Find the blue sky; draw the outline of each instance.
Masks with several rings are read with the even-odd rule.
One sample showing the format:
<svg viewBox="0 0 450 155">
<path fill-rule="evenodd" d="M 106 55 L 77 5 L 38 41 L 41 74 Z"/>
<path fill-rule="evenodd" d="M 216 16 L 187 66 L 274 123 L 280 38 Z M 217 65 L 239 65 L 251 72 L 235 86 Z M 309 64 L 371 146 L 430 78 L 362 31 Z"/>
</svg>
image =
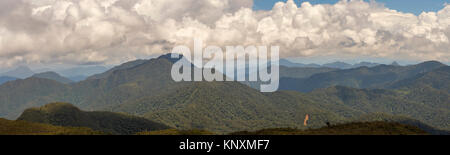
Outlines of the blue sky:
<svg viewBox="0 0 450 155">
<path fill-rule="evenodd" d="M 397 10 L 403 12 L 413 13 L 417 15 L 423 12 L 436 11 L 441 10 L 444 6 L 445 3 L 450 3 L 450 0 L 376 0 L 377 2 L 385 4 L 386 7 Z M 285 0 L 255 0 L 255 6 L 254 8 L 258 10 L 267 10 L 271 9 L 276 2 L 281 1 L 287 1 Z M 307 1 L 313 4 L 322 4 L 324 3 L 333 4 L 339 1 L 337 0 L 301 0 L 302 2 Z M 300 0 L 294 0 L 298 3 L 300 3 Z M 368 1 L 370 0 L 365 0 Z"/>
</svg>

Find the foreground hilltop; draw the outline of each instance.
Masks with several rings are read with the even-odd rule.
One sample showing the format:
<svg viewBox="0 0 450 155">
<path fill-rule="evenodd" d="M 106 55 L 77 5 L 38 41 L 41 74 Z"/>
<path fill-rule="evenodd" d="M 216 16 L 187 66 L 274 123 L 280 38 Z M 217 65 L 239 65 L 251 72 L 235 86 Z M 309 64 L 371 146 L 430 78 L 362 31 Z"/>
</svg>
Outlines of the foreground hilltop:
<svg viewBox="0 0 450 155">
<path fill-rule="evenodd" d="M 336 125 L 316 129 L 302 130 L 289 128 L 273 129 L 268 129 L 251 132 L 246 131 L 231 133 L 231 135 L 425 135 L 430 134 L 419 128 L 418 127 L 391 122 L 384 122 L 378 121 L 380 122 L 368 122 L 352 123 Z"/>
<path fill-rule="evenodd" d="M 49 124 L 58 126 L 75 127 L 85 127 L 90 128 L 94 130 L 101 131 L 105 133 L 125 135 L 128 134 L 133 134 L 137 132 L 144 131 L 148 131 L 168 129 L 168 127 L 162 124 L 158 123 L 142 118 L 138 117 L 130 116 L 123 114 L 108 112 L 85 112 L 70 104 L 66 103 L 53 103 L 37 108 L 33 108 L 25 110 L 23 114 L 17 120 L 39 123 Z"/>
</svg>

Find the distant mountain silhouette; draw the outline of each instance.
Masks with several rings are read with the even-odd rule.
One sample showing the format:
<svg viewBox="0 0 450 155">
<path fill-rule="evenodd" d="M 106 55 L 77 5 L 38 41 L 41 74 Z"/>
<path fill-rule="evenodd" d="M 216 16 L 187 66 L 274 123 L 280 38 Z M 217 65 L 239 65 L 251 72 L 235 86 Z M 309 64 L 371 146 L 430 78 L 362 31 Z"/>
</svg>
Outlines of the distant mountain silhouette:
<svg viewBox="0 0 450 155">
<path fill-rule="evenodd" d="M 58 74 L 54 72 L 45 72 L 43 73 L 39 73 L 32 76 L 32 77 L 48 79 L 57 81 L 62 83 L 69 84 L 67 83 L 72 83 L 73 81 L 65 77 L 63 77 Z"/>
<path fill-rule="evenodd" d="M 69 79 L 74 82 L 79 82 L 87 79 L 87 76 L 83 75 L 76 75 L 78 76 L 74 76 L 66 77 Z"/>
<path fill-rule="evenodd" d="M 1 76 L 0 79 L 0 85 L 5 83 L 11 81 L 17 80 L 18 78 L 6 76 Z"/>
<path fill-rule="evenodd" d="M 377 63 L 365 62 L 361 62 L 356 64 L 355 64 L 351 67 L 354 68 L 365 67 L 369 67 L 370 68 L 371 67 L 375 67 L 380 65 L 382 64 Z"/>
<path fill-rule="evenodd" d="M 301 67 L 312 68 L 316 68 L 321 67 L 321 65 L 315 64 L 309 64 L 295 63 L 285 59 L 280 59 L 279 64 L 280 66 L 293 67 Z"/>
<path fill-rule="evenodd" d="M 311 68 L 326 68 L 343 69 L 347 69 L 363 67 L 374 67 L 382 64 L 376 63 L 366 62 L 362 62 L 355 64 L 354 65 L 343 62 L 338 61 L 338 62 L 329 63 L 322 65 L 315 64 L 311 64 L 295 63 L 286 59 L 280 59 L 279 64 L 281 66 L 292 67 Z"/>
<path fill-rule="evenodd" d="M 6 76 L 19 78 L 24 79 L 32 76 L 34 73 L 31 69 L 25 66 L 21 66 L 15 69 L 1 74 L 2 76 Z"/>
<path fill-rule="evenodd" d="M 341 62 L 337 61 L 339 62 L 328 63 L 323 65 L 325 67 L 333 68 L 344 69 L 349 69 L 353 67 L 352 65 L 347 63 Z"/>
<path fill-rule="evenodd" d="M 59 74 L 65 77 L 88 77 L 93 75 L 96 74 L 102 73 L 108 70 L 108 68 L 103 66 L 85 66 L 83 67 L 77 67 L 61 70 L 55 71 Z M 76 81 L 78 80 L 73 80 Z"/>
</svg>

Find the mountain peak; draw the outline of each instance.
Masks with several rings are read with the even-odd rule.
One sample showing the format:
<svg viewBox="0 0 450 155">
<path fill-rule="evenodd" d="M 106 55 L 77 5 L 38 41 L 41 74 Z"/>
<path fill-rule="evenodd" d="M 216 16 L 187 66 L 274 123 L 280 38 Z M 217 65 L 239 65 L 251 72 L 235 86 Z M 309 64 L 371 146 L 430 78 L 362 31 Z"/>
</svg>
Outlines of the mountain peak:
<svg viewBox="0 0 450 155">
<path fill-rule="evenodd" d="M 15 69 L 4 73 L 1 75 L 13 77 L 20 78 L 24 79 L 29 77 L 33 75 L 34 73 L 31 69 L 26 66 L 20 66 Z"/>
<path fill-rule="evenodd" d="M 402 66 L 396 61 L 395 61 L 391 63 L 391 66 Z"/>
<path fill-rule="evenodd" d="M 165 54 L 158 57 L 157 59 L 166 59 L 173 63 L 174 63 L 184 58 L 185 57 L 181 54 L 171 53 L 167 53 L 169 54 Z M 178 55 L 178 58 L 172 58 L 172 54 Z"/>
</svg>

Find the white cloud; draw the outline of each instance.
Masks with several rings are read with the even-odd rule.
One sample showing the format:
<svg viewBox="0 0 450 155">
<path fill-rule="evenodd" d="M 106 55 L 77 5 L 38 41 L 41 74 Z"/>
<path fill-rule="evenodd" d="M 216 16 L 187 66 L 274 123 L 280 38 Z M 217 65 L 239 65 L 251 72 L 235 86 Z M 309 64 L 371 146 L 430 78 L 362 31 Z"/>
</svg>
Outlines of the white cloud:
<svg viewBox="0 0 450 155">
<path fill-rule="evenodd" d="M 280 45 L 282 56 L 313 56 L 370 57 L 415 60 L 437 60 L 450 62 L 449 42 L 450 32 L 450 5 L 437 12 L 423 13 L 419 16 L 395 11 L 374 3 L 368 3 L 361 1 L 341 1 L 333 5 L 312 5 L 306 1 L 299 7 L 291 0 L 277 3 L 271 11 L 255 11 L 251 9 L 253 0 L 1 0 L 0 5 L 0 65 L 9 66 L 21 63 L 67 63 L 74 64 L 97 63 L 115 64 L 140 57 L 168 52 L 174 45 L 191 44 L 193 38 L 203 38 L 207 44 L 222 46 L 231 45 Z"/>
</svg>

